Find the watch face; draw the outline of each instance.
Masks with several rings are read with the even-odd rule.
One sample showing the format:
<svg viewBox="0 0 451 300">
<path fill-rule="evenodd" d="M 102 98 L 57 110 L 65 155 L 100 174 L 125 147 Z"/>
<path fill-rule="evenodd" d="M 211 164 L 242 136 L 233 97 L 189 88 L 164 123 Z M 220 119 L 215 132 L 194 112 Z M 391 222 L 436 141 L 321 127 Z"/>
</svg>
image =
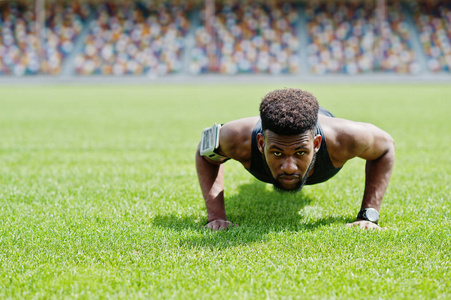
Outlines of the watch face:
<svg viewBox="0 0 451 300">
<path fill-rule="evenodd" d="M 366 216 L 369 221 L 373 222 L 377 222 L 379 219 L 379 213 L 374 209 L 367 209 L 365 213 Z"/>
</svg>

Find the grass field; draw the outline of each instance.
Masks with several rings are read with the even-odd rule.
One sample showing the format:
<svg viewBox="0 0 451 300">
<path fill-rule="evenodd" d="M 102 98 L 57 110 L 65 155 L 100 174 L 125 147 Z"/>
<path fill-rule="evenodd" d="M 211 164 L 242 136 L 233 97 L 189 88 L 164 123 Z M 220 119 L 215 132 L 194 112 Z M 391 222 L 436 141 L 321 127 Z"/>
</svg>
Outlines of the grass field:
<svg viewBox="0 0 451 300">
<path fill-rule="evenodd" d="M 451 299 L 451 137 L 451 85 L 309 85 L 292 86 L 309 90 L 317 96 L 321 104 L 340 117 L 372 123 L 389 132 L 395 140 L 397 149 L 395 169 L 382 207 L 380 224 L 388 229 L 380 232 L 344 227 L 345 223 L 354 219 L 360 207 L 364 177 L 364 161 L 356 159 L 348 163 L 336 177 L 323 184 L 307 187 L 297 195 L 280 195 L 269 186 L 255 180 L 237 162 L 226 163 L 226 207 L 229 219 L 241 227 L 229 231 L 210 233 L 204 229 L 206 214 L 195 171 L 194 156 L 201 130 L 215 122 L 223 122 L 257 114 L 260 99 L 268 91 L 286 86 L 269 85 L 125 86 L 0 86 L 0 298 L 48 299 L 73 298 L 87 299 L 106 298 L 133 299 L 414 299 Z"/>
</svg>

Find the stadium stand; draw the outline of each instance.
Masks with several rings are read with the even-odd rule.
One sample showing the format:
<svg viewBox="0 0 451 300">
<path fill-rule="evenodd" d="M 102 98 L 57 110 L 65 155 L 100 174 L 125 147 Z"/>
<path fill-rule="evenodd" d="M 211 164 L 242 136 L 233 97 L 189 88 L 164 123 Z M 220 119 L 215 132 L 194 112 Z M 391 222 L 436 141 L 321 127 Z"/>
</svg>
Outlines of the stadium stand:
<svg viewBox="0 0 451 300">
<path fill-rule="evenodd" d="M 72 50 L 74 43 L 81 31 L 90 9 L 87 3 L 81 4 L 77 2 L 50 2 L 46 8 L 46 34 L 43 40 L 44 48 L 44 56 L 46 59 L 40 62 L 38 51 L 38 37 L 34 25 L 35 16 L 33 6 L 26 2 L 18 2 L 12 1 L 3 4 L 1 8 L 0 19 L 1 30 L 0 37 L 0 74 L 21 76 L 22 75 L 31 75 L 40 73 L 56 75 L 60 73 L 63 61 Z"/>
<path fill-rule="evenodd" d="M 387 1 L 387 17 L 385 22 L 380 23 L 375 13 L 375 1 L 353 0 L 328 1 L 324 0 L 287 1 L 215 0 L 215 16 L 211 28 L 205 26 L 205 12 L 202 1 L 154 0 L 109 1 L 105 0 L 79 0 L 75 1 L 47 0 L 44 37 L 39 39 L 36 30 L 34 5 L 32 0 L 0 1 L 0 75 L 13 75 L 17 76 L 41 74 L 59 75 L 66 69 L 65 74 L 92 75 L 149 75 L 156 76 L 184 72 L 191 74 L 215 73 L 226 74 L 250 73 L 255 74 L 325 74 L 350 74 L 373 73 L 416 74 L 426 69 L 434 73 L 451 73 L 451 2 L 434 0 Z M 44 46 L 40 52 L 39 44 Z"/>
<path fill-rule="evenodd" d="M 94 6 L 96 14 L 90 25 L 90 32 L 84 39 L 85 47 L 75 60 L 75 68 L 77 73 L 83 75 L 102 74 L 100 75 L 148 74 L 163 75 L 180 71 L 182 67 L 181 55 L 184 48 L 184 37 L 189 27 L 189 22 L 185 15 L 187 7 L 180 4 L 175 6 L 170 2 L 155 4 L 151 1 L 127 2 L 113 2 L 109 1 Z"/>
<path fill-rule="evenodd" d="M 418 71 L 418 66 L 415 60 L 415 54 L 409 42 L 410 37 L 406 22 L 404 21 L 399 2 L 391 3 L 387 6 L 387 21 L 379 25 L 376 19 L 374 1 L 331 2 L 327 1 L 319 1 L 315 2 L 308 2 L 306 9 L 308 28 L 309 44 L 307 48 L 308 54 L 308 61 L 311 73 L 317 74 L 336 73 L 357 74 L 377 71 L 401 73 L 411 73 Z"/>
<path fill-rule="evenodd" d="M 451 2 L 434 1 L 428 0 L 430 1 L 420 1 L 410 3 L 413 7 L 415 21 L 420 34 L 420 38 L 427 60 L 428 69 L 433 72 L 451 72 Z"/>
<path fill-rule="evenodd" d="M 247 73 L 269 73 L 273 74 L 290 73 L 297 73 L 299 66 L 298 56 L 299 46 L 296 30 L 296 24 L 298 16 L 297 9 L 293 4 L 280 2 L 258 3 L 254 1 L 229 1 L 218 5 L 212 32 L 208 32 L 206 26 L 200 26 L 196 31 L 196 45 L 192 52 L 192 60 L 190 66 L 190 72 L 194 74 L 209 72 L 217 72 L 226 74 Z"/>
</svg>

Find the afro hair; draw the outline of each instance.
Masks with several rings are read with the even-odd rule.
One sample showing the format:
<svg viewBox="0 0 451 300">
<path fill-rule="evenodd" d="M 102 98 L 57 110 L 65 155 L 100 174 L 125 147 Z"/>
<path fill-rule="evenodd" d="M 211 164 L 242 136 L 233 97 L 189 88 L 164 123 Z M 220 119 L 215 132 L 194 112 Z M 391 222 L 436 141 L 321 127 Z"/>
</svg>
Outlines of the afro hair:
<svg viewBox="0 0 451 300">
<path fill-rule="evenodd" d="M 319 106 L 317 99 L 310 92 L 292 88 L 286 88 L 273 91 L 264 96 L 260 105 L 260 115 L 262 122 L 262 131 L 269 130 L 279 135 L 295 135 L 304 133 L 315 128 L 317 123 Z"/>
</svg>

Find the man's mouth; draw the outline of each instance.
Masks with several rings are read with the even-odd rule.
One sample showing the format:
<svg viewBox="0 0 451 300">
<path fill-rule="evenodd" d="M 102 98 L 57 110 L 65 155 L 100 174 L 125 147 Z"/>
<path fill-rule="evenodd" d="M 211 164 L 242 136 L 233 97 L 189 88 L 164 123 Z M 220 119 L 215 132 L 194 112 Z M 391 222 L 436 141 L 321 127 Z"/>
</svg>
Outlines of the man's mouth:
<svg viewBox="0 0 451 300">
<path fill-rule="evenodd" d="M 282 182 L 290 184 L 291 183 L 298 181 L 301 177 L 300 175 L 279 175 L 278 177 Z"/>
</svg>

